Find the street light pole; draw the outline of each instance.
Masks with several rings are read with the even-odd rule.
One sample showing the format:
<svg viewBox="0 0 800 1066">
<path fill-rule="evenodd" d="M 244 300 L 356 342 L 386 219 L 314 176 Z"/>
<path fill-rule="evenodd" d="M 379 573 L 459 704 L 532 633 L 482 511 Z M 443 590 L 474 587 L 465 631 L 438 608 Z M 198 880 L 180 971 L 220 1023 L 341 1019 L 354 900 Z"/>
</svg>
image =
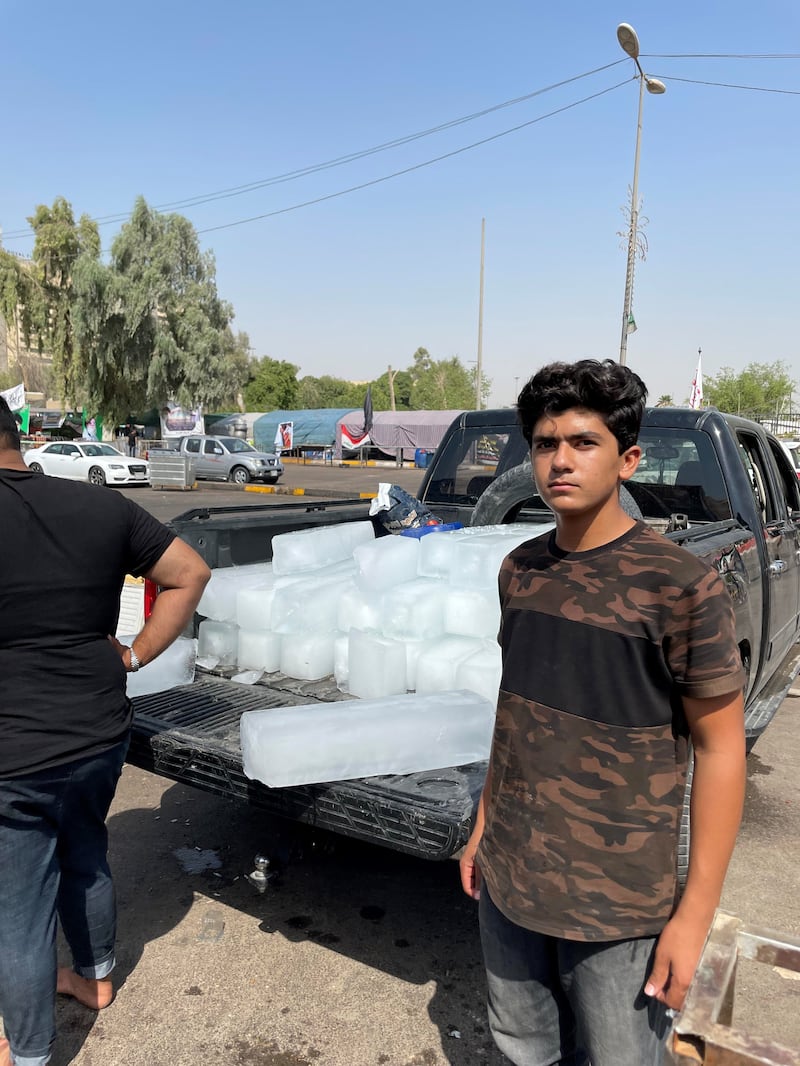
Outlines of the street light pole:
<svg viewBox="0 0 800 1066">
<path fill-rule="evenodd" d="M 625 366 L 627 353 L 627 340 L 631 325 L 633 286 L 637 240 L 638 218 L 638 177 L 640 156 L 644 93 L 645 89 L 652 94 L 662 94 L 667 90 L 662 81 L 646 76 L 639 62 L 639 41 L 635 30 L 629 24 L 621 23 L 617 29 L 617 36 L 621 47 L 635 61 L 640 82 L 633 180 L 632 184 L 626 274 L 619 363 Z"/>
</svg>

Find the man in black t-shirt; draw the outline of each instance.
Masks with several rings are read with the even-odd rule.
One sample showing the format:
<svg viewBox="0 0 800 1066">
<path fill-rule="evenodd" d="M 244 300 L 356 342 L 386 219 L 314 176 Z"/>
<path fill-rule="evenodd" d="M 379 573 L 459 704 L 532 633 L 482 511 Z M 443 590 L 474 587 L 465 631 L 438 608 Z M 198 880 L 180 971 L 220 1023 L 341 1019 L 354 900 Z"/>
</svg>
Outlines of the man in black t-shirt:
<svg viewBox="0 0 800 1066">
<path fill-rule="evenodd" d="M 32 473 L 22 459 L 18 429 L 6 402 L 0 397 L 0 770 L 0 1004 L 7 1040 L 0 1039 L 0 1066 L 45 1066 L 55 1038 L 55 991 L 72 996 L 95 1010 L 111 1002 L 116 911 L 107 858 L 106 817 L 127 750 L 132 712 L 126 693 L 126 675 L 158 656 L 185 629 L 210 575 L 200 556 L 136 504 L 111 490 Z M 121 587 L 127 573 L 148 576 L 162 587 L 150 617 L 129 648 L 115 639 Z M 57 917 L 73 955 L 73 968 L 57 970 L 55 943 Z"/>
</svg>

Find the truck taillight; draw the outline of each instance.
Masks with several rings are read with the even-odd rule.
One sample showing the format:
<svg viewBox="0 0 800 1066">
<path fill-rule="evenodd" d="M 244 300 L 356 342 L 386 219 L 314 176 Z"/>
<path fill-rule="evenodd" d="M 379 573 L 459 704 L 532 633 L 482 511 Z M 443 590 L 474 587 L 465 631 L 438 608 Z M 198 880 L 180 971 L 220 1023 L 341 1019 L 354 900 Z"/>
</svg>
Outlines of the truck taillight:
<svg viewBox="0 0 800 1066">
<path fill-rule="evenodd" d="M 144 618 L 146 622 L 151 615 L 154 603 L 159 591 L 159 588 L 156 582 L 146 578 L 144 582 Z"/>
</svg>

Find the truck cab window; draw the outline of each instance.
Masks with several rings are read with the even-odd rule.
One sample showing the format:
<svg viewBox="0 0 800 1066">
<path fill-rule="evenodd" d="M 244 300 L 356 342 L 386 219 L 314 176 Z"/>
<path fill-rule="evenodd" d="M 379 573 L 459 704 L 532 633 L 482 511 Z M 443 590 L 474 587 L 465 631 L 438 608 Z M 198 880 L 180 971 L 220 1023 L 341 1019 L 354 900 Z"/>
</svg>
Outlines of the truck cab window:
<svg viewBox="0 0 800 1066">
<path fill-rule="evenodd" d="M 737 436 L 740 456 L 747 475 L 757 508 L 765 525 L 770 522 L 778 519 L 777 509 L 774 502 L 769 493 L 768 479 L 765 473 L 764 462 L 759 452 L 757 439 L 745 433 L 739 432 Z"/>
</svg>

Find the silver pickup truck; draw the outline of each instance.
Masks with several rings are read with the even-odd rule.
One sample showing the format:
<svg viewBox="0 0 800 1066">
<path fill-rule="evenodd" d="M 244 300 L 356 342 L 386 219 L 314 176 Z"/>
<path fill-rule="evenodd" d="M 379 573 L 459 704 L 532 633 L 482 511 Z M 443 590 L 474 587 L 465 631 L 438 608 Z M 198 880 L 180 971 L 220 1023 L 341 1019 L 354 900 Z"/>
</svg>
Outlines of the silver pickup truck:
<svg viewBox="0 0 800 1066">
<path fill-rule="evenodd" d="M 178 446 L 179 453 L 193 460 L 197 479 L 218 480 L 246 484 L 252 480 L 276 483 L 285 470 L 279 455 L 259 452 L 240 437 L 192 435 L 180 439 Z"/>
</svg>

